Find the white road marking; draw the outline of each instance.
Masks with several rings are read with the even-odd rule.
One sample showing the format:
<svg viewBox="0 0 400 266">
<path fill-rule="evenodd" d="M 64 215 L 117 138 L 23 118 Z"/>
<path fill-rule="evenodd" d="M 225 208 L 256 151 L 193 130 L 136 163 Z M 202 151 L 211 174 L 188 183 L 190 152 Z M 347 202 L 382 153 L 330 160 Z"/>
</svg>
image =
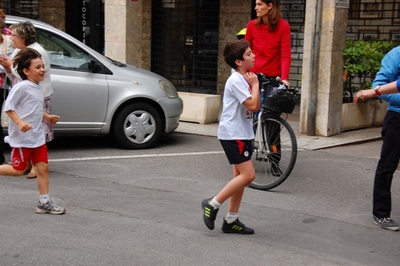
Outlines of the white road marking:
<svg viewBox="0 0 400 266">
<path fill-rule="evenodd" d="M 118 156 L 113 156 L 93 157 L 73 158 L 53 159 L 49 159 L 49 162 L 57 162 L 76 161 L 82 161 L 101 160 L 122 159 L 133 159 L 140 158 L 159 157 L 163 157 L 182 156 L 203 155 L 221 154 L 225 153 L 222 151 L 211 151 L 207 152 L 199 152 L 179 153 L 157 154 L 134 155 Z"/>
</svg>

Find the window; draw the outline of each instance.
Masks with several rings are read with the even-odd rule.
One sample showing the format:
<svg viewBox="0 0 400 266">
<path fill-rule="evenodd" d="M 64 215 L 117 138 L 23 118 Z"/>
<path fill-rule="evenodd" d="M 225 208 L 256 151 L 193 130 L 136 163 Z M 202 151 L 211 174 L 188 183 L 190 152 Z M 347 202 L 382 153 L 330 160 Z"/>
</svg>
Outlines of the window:
<svg viewBox="0 0 400 266">
<path fill-rule="evenodd" d="M 38 43 L 42 45 L 44 49 L 48 52 L 52 68 L 56 68 L 72 70 L 76 70 L 89 71 L 89 64 L 90 58 L 89 54 L 71 42 L 58 36 L 46 31 L 37 28 L 37 39 Z"/>
</svg>

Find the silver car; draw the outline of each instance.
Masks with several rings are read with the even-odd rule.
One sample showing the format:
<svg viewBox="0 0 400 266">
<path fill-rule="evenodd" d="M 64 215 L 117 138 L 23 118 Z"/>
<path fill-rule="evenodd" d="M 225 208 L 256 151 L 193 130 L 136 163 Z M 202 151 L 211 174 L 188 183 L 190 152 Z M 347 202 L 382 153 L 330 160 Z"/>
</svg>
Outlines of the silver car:
<svg viewBox="0 0 400 266">
<path fill-rule="evenodd" d="M 51 63 L 51 76 L 54 94 L 51 100 L 52 113 L 61 116 L 59 121 L 54 128 L 56 135 L 104 135 L 111 134 L 120 146 L 127 149 L 149 148 L 154 146 L 160 138 L 161 134 L 173 132 L 178 126 L 180 116 L 183 110 L 183 103 L 173 84 L 162 76 L 143 69 L 113 60 L 102 55 L 71 36 L 45 23 L 25 18 L 7 15 L 6 20 L 6 25 L 29 20 L 35 26 L 37 34 L 37 41 L 45 48 L 49 55 Z"/>
</svg>

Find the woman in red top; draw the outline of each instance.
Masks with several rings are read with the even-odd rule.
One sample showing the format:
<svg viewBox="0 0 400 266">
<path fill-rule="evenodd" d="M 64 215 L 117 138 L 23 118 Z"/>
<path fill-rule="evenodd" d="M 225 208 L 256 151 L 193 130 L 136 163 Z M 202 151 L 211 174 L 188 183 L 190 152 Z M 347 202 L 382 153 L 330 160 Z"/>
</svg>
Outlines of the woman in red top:
<svg viewBox="0 0 400 266">
<path fill-rule="evenodd" d="M 250 44 L 252 51 L 255 55 L 255 62 L 254 66 L 250 71 L 257 73 L 262 73 L 270 79 L 272 87 L 278 87 L 279 84 L 275 77 L 279 76 L 284 84 L 290 88 L 289 76 L 291 61 L 291 51 L 290 26 L 288 22 L 282 19 L 280 8 L 280 0 L 256 0 L 256 4 L 255 8 L 257 19 L 251 20 L 247 25 L 245 38 Z M 275 176 L 281 176 L 282 172 L 279 166 L 281 158 L 280 131 L 280 124 L 273 122 L 267 122 L 266 125 L 270 130 L 271 134 L 270 139 L 278 141 L 275 143 L 277 150 L 271 157 L 271 174 Z"/>
<path fill-rule="evenodd" d="M 245 38 L 250 44 L 252 51 L 256 56 L 255 67 L 250 71 L 262 73 L 268 77 L 273 77 L 280 76 L 284 84 L 288 87 L 290 87 L 289 76 L 291 61 L 291 51 L 290 30 L 290 26 L 288 22 L 282 19 L 280 8 L 280 0 L 256 0 L 256 4 L 255 8 L 257 16 L 257 19 L 251 20 L 247 25 Z"/>
</svg>

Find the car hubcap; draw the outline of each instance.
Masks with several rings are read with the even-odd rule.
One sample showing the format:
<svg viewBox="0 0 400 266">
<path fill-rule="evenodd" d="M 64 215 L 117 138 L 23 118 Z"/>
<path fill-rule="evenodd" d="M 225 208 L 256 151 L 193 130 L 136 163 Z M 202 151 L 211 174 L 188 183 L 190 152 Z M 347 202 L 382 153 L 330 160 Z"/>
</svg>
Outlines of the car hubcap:
<svg viewBox="0 0 400 266">
<path fill-rule="evenodd" d="M 131 141 L 135 143 L 144 143 L 148 141 L 152 138 L 155 133 L 156 129 L 156 124 L 154 119 L 149 113 L 142 111 L 135 111 L 128 116 L 124 124 L 125 126 L 125 134 L 127 138 Z"/>
</svg>

